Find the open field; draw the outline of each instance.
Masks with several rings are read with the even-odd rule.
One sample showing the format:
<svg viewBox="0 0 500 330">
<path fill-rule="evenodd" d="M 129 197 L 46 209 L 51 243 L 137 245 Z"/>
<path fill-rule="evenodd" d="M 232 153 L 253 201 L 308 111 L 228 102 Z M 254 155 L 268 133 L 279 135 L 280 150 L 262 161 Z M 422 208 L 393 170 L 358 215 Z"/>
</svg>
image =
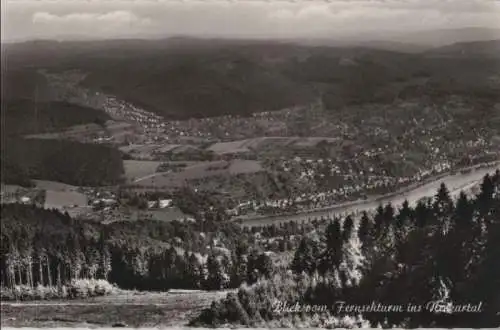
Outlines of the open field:
<svg viewBox="0 0 500 330">
<path fill-rule="evenodd" d="M 128 326 L 138 327 L 179 326 L 185 325 L 190 317 L 211 304 L 212 301 L 223 298 L 228 291 L 205 292 L 201 291 L 176 291 L 166 293 L 124 292 L 107 296 L 82 300 L 66 301 L 44 301 L 24 303 L 2 303 L 1 309 L 2 313 L 1 327 L 24 327 L 28 326 L 37 327 L 110 327 L 115 323 L 122 323 Z"/>
<path fill-rule="evenodd" d="M 119 148 L 119 150 L 123 152 L 131 155 L 137 158 L 148 158 L 152 155 L 150 154 L 156 150 L 156 149 L 161 147 L 163 145 L 155 144 L 150 144 L 146 145 L 140 144 L 133 144 L 125 146 Z"/>
<path fill-rule="evenodd" d="M 98 124 L 94 123 L 78 125 L 68 127 L 55 132 L 52 132 L 26 135 L 26 138 L 39 139 L 66 139 L 84 142 L 109 142 L 122 143 L 128 139 L 133 140 L 133 136 L 137 133 L 135 128 L 132 124 L 124 122 L 118 122 L 110 120 L 102 124 Z"/>
<path fill-rule="evenodd" d="M 121 151 L 129 155 L 135 159 L 139 159 L 144 160 L 152 159 L 156 156 L 169 153 L 173 154 L 194 151 L 199 151 L 199 149 L 196 145 L 186 144 L 172 144 L 169 143 L 165 144 L 133 144 L 125 146 L 119 147 L 120 151 Z"/>
<path fill-rule="evenodd" d="M 260 162 L 249 160 L 234 160 L 232 161 L 224 161 L 202 162 L 188 166 L 179 172 L 173 173 L 159 173 L 148 176 L 134 182 L 137 185 L 152 187 L 175 187 L 180 186 L 191 180 L 208 178 L 214 176 L 230 176 L 247 173 L 255 173 L 263 170 Z"/>
<path fill-rule="evenodd" d="M 128 180 L 133 181 L 142 177 L 156 173 L 156 170 L 162 162 L 158 161 L 124 160 L 124 165 L 125 175 Z"/>
<path fill-rule="evenodd" d="M 219 142 L 212 145 L 207 149 L 217 154 L 242 153 L 253 151 L 258 152 L 259 150 L 266 149 L 272 146 L 278 148 L 287 146 L 306 147 L 313 147 L 322 141 L 332 142 L 337 140 L 336 138 L 326 137 L 260 137 L 258 138 L 248 139 L 226 142 Z"/>
<path fill-rule="evenodd" d="M 48 209 L 56 209 L 63 210 L 67 208 L 80 207 L 86 207 L 88 202 L 87 198 L 84 194 L 73 191 L 62 191 L 46 190 L 45 201 L 44 207 Z"/>
<path fill-rule="evenodd" d="M 37 134 L 31 134 L 26 136 L 26 138 L 47 139 L 72 138 L 76 139 L 88 137 L 92 136 L 96 136 L 104 130 L 102 126 L 92 123 L 90 124 L 85 124 L 72 126 L 65 129 L 57 132 L 53 132 Z"/>
<path fill-rule="evenodd" d="M 182 145 L 176 144 L 167 144 L 163 145 L 159 148 L 154 151 L 157 153 L 166 153 L 174 150 L 181 146 Z"/>
<path fill-rule="evenodd" d="M 153 219 L 151 220 L 168 221 L 181 220 L 190 217 L 177 208 L 166 208 L 164 209 L 156 209 L 144 211 L 133 211 L 130 215 L 130 221 L 144 220 Z"/>
</svg>

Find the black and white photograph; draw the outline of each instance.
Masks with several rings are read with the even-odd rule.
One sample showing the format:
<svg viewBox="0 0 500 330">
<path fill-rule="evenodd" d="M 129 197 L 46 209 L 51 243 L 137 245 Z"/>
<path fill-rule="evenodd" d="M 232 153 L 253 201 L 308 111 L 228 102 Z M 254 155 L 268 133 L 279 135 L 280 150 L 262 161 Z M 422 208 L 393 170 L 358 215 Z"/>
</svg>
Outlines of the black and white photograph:
<svg viewBox="0 0 500 330">
<path fill-rule="evenodd" d="M 106 329 L 117 328 L 184 330 L 233 329 L 500 328 L 500 0 L 1 0 L 1 329 Z"/>
</svg>

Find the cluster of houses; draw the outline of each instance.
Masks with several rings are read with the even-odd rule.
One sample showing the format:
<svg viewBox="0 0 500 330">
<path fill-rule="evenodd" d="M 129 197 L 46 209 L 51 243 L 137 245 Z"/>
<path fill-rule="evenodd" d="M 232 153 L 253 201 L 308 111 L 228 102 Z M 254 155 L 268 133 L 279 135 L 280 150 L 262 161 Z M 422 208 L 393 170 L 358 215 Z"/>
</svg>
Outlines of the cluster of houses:
<svg viewBox="0 0 500 330">
<path fill-rule="evenodd" d="M 131 104 L 122 100 L 120 100 L 113 96 L 107 96 L 105 100 L 102 105 L 104 109 L 111 117 L 115 118 L 119 118 L 125 121 L 129 122 L 133 122 L 138 124 L 146 130 L 153 129 L 159 129 L 162 127 L 164 127 L 163 118 L 151 112 L 146 111 Z"/>
<path fill-rule="evenodd" d="M 365 172 L 346 171 L 339 166 L 330 159 L 295 159 L 282 162 L 282 170 L 286 172 L 299 168 L 296 177 L 308 180 L 311 182 L 318 178 L 318 172 L 325 172 L 324 167 L 328 168 L 327 172 L 338 177 L 339 181 L 335 188 L 320 190 L 316 189 L 312 192 L 303 192 L 287 198 L 243 201 L 227 211 L 229 215 L 236 216 L 249 213 L 276 213 L 293 210 L 305 210 L 326 207 L 335 203 L 340 203 L 365 198 L 371 193 L 375 195 L 392 192 L 414 183 L 419 183 L 430 177 L 444 173 L 451 169 L 450 163 L 444 162 L 435 164 L 429 169 L 422 169 L 410 176 L 389 176 L 381 174 L 375 174 L 372 166 Z M 319 179 L 324 178 L 325 174 L 320 174 Z"/>
</svg>

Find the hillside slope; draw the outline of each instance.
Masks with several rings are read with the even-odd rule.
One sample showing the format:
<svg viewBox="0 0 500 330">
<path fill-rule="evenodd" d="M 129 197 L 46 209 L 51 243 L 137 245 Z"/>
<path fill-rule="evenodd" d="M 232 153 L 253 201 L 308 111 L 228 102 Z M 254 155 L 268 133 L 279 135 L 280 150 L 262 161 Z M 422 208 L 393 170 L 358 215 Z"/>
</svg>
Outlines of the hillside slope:
<svg viewBox="0 0 500 330">
<path fill-rule="evenodd" d="M 29 179 L 36 179 L 56 181 L 79 186 L 99 186 L 112 185 L 120 183 L 124 172 L 121 154 L 118 150 L 99 145 L 84 144 L 76 142 L 56 140 L 25 139 L 16 137 L 2 138 L 1 156 L 2 176 L 2 182 L 9 184 L 29 185 Z"/>
<path fill-rule="evenodd" d="M 2 106 L 2 120 L 4 124 L 4 136 L 35 134 L 59 131 L 71 126 L 92 123 L 103 123 L 111 118 L 105 112 L 64 102 L 37 102 L 27 99 L 16 99 L 5 101 Z"/>
</svg>

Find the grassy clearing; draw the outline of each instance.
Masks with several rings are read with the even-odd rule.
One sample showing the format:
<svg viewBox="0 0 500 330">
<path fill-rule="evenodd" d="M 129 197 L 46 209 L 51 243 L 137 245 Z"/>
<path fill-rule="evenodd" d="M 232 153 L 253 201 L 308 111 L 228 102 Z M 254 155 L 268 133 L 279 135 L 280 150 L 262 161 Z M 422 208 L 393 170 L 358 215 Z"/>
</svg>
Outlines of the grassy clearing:
<svg viewBox="0 0 500 330">
<path fill-rule="evenodd" d="M 260 137 L 258 138 L 246 139 L 227 142 L 219 142 L 213 144 L 207 149 L 217 154 L 221 154 L 244 153 L 252 151 L 257 152 L 270 149 L 268 148 L 282 148 L 287 146 L 306 147 L 315 147 L 319 142 L 324 141 L 333 142 L 338 139 L 325 137 Z"/>
<path fill-rule="evenodd" d="M 231 176 L 248 173 L 255 173 L 263 170 L 260 162 L 251 160 L 234 160 L 229 162 L 227 161 L 202 162 L 188 166 L 179 172 L 173 173 L 158 173 L 155 175 L 147 176 L 140 180 L 137 180 L 135 184 L 151 187 L 177 187 L 182 185 L 191 180 L 198 180 L 218 176 Z"/>
<path fill-rule="evenodd" d="M 1 308 L 2 314 L 1 328 L 8 327 L 89 327 L 96 326 L 103 327 L 110 326 L 116 323 L 121 323 L 135 327 L 149 327 L 183 325 L 187 323 L 189 318 L 211 304 L 212 301 L 224 298 L 228 291 L 171 293 L 147 293 L 124 291 L 112 295 L 81 300 L 55 302 L 41 302 L 37 304 L 2 304 Z"/>
<path fill-rule="evenodd" d="M 217 154 L 236 153 L 242 153 L 249 152 L 250 150 L 247 145 L 250 140 L 236 140 L 238 141 L 222 142 L 215 143 L 209 147 L 207 149 Z"/>
<path fill-rule="evenodd" d="M 44 207 L 50 209 L 59 209 L 77 207 L 86 207 L 88 202 L 87 197 L 83 194 L 78 192 L 72 191 L 62 191 L 46 190 L 45 201 Z"/>
<path fill-rule="evenodd" d="M 163 162 L 158 161 L 124 160 L 124 165 L 125 175 L 128 181 L 132 181 L 148 175 L 154 174 L 159 165 Z"/>
</svg>

